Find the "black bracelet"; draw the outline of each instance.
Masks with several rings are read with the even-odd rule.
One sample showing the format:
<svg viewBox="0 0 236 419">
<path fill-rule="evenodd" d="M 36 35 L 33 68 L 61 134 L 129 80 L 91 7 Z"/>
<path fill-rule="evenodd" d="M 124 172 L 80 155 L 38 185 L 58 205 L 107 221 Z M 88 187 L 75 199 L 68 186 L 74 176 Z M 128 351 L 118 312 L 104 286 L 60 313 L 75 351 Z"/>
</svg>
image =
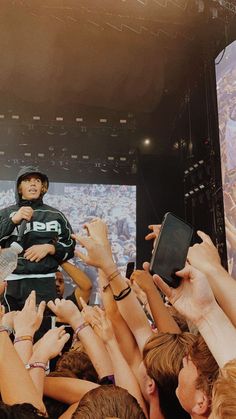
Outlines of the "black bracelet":
<svg viewBox="0 0 236 419">
<path fill-rule="evenodd" d="M 131 288 L 129 285 L 128 287 L 122 290 L 118 295 L 114 295 L 114 299 L 115 301 L 119 301 L 123 299 L 130 294 L 131 290 Z"/>
</svg>

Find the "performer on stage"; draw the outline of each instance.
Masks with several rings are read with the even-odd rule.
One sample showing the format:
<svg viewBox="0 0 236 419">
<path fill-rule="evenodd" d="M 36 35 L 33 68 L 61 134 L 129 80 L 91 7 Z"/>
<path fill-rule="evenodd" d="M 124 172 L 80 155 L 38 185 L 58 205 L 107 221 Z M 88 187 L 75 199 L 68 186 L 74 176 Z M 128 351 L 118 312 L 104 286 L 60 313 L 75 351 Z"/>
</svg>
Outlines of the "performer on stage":
<svg viewBox="0 0 236 419">
<path fill-rule="evenodd" d="M 6 278 L 7 286 L 4 295 L 4 299 L 3 303 L 8 311 L 17 310 L 21 310 L 27 297 L 32 290 L 36 290 L 37 304 L 43 300 L 48 301 L 56 298 L 55 272 L 57 271 L 59 262 L 70 259 L 74 254 L 75 243 L 71 238 L 72 228 L 63 213 L 58 210 L 43 203 L 43 196 L 48 191 L 49 181 L 47 175 L 43 173 L 34 167 L 25 167 L 18 173 L 16 184 L 16 204 L 0 210 L 0 247 L 5 248 L 10 246 L 12 242 L 18 241 L 24 250 L 18 257 L 18 262 L 17 267 L 13 273 Z"/>
</svg>

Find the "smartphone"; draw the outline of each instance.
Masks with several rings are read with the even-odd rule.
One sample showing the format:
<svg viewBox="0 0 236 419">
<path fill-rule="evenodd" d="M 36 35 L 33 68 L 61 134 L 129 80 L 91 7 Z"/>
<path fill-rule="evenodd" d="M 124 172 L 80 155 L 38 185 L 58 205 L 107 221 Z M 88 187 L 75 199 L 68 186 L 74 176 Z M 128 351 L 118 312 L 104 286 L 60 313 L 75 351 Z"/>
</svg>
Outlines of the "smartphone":
<svg viewBox="0 0 236 419">
<path fill-rule="evenodd" d="M 153 274 L 158 274 L 170 287 L 177 288 L 180 282 L 180 278 L 174 274 L 175 272 L 184 268 L 190 243 L 193 233 L 193 227 L 176 216 L 172 213 L 169 212 L 165 214 L 161 227 L 160 233 L 156 241 L 150 264 L 150 272 Z"/>
<path fill-rule="evenodd" d="M 126 269 L 126 273 L 125 277 L 128 279 L 130 279 L 131 276 L 133 272 L 135 267 L 135 263 L 133 262 L 128 262 L 127 265 Z"/>
</svg>

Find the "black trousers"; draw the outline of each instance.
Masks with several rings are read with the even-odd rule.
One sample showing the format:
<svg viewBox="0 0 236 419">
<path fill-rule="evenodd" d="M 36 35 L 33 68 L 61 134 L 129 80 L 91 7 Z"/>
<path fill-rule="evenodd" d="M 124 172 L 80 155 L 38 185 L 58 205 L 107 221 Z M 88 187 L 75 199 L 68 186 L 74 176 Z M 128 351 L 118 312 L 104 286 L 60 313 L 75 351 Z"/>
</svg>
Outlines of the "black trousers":
<svg viewBox="0 0 236 419">
<path fill-rule="evenodd" d="M 47 302 L 50 300 L 54 300 L 57 296 L 56 292 L 55 277 L 45 277 L 43 278 L 30 278 L 10 281 L 7 283 L 7 287 L 6 291 L 2 297 L 2 304 L 6 307 L 6 312 L 16 310 L 20 310 L 23 308 L 25 301 L 32 290 L 36 290 L 36 303 L 37 305 L 43 300 Z"/>
</svg>

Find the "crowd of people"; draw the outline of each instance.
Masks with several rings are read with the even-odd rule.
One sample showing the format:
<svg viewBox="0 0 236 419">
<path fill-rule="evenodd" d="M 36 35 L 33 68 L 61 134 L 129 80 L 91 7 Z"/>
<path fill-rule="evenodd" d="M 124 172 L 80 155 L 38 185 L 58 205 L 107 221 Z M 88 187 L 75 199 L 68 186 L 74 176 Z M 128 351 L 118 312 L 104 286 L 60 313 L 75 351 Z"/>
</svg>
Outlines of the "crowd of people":
<svg viewBox="0 0 236 419">
<path fill-rule="evenodd" d="M 132 419 L 171 419 L 186 418 L 201 419 L 205 418 L 220 419 L 236 418 L 236 399 L 235 395 L 236 377 L 236 315 L 235 306 L 236 286 L 235 281 L 221 265 L 218 253 L 210 238 L 202 232 L 198 232 L 202 242 L 189 248 L 186 266 L 176 274 L 181 278 L 179 288 L 171 288 L 157 275 L 152 276 L 149 272 L 149 262 L 144 263 L 143 270 L 134 271 L 129 281 L 122 275 L 112 255 L 112 245 L 108 237 L 108 226 L 99 218 L 85 224 L 86 235 L 72 236 L 80 246 L 75 254 L 85 263 L 98 269 L 102 303 L 100 307 L 88 305 L 89 297 L 79 297 L 80 308 L 71 299 L 57 298 L 48 302 L 47 306 L 62 324 L 49 330 L 34 344 L 34 336 L 42 321 L 46 305 L 42 300 L 37 307 L 34 289 L 29 295 L 22 310 L 5 313 L 1 305 L 0 348 L 0 387 L 1 391 L 0 418 L 33 418 L 37 417 L 99 419 L 109 418 Z M 146 240 L 155 239 L 159 233 L 159 226 L 150 226 L 150 233 L 146 236 Z M 73 341 L 69 350 L 63 353 L 63 348 L 70 338 L 68 324 L 73 331 Z M 57 357 L 55 367 L 51 368 L 51 359 Z M 161 295 L 167 296 L 165 303 Z"/>
<path fill-rule="evenodd" d="M 175 273 L 179 278 L 179 285 L 173 289 L 158 275 L 151 275 L 148 262 L 143 263 L 143 270 L 134 270 L 129 280 L 124 276 L 117 261 L 117 241 L 113 242 L 113 224 L 96 217 L 96 207 L 91 206 L 91 217 L 83 226 L 84 233 L 75 234 L 64 213 L 44 203 L 43 199 L 48 189 L 49 181 L 46 175 L 35 168 L 28 167 L 21 170 L 16 181 L 16 203 L 0 210 L 0 244 L 6 249 L 17 244 L 18 256 L 15 272 L 0 280 L 0 293 L 2 297 L 0 308 L 0 418 L 29 418 L 46 417 L 54 419 L 146 419 L 228 419 L 236 417 L 236 341 L 235 280 L 222 266 L 218 252 L 211 240 L 204 232 L 198 232 L 201 242 L 189 248 L 185 267 Z M 86 266 L 96 268 L 98 272 L 98 283 L 96 290 L 100 297 L 95 302 L 90 301 L 94 285 L 86 273 L 68 260 L 74 255 Z M 75 287 L 70 295 L 65 296 L 63 271 L 74 281 Z M 150 225 L 146 240 L 156 241 L 160 233 L 160 225 Z"/>
</svg>

